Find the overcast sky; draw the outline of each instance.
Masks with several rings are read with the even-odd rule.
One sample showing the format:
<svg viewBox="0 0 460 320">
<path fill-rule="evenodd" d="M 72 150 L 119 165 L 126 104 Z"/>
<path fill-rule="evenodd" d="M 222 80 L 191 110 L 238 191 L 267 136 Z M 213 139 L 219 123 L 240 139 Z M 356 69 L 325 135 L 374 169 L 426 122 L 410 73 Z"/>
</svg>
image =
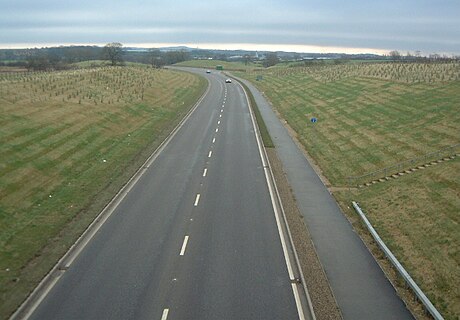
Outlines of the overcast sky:
<svg viewBox="0 0 460 320">
<path fill-rule="evenodd" d="M 339 52 L 380 52 L 392 50 L 432 53 L 460 54 L 460 0 L 255 0 L 122 0 L 0 0 L 0 47 L 11 47 L 78 44 L 104 44 L 110 42 L 120 42 L 127 46 L 157 46 L 169 44 L 181 44 L 204 48 L 232 48 L 306 51 Z"/>
</svg>

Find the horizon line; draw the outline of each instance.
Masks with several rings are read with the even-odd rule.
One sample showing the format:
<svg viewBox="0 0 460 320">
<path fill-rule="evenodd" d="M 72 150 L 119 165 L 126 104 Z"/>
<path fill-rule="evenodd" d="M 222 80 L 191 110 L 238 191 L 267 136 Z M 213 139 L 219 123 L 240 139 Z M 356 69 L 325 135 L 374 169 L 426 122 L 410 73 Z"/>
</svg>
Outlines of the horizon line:
<svg viewBox="0 0 460 320">
<path fill-rule="evenodd" d="M 321 53 L 325 54 L 330 53 L 359 54 L 369 54 L 386 55 L 392 50 L 369 48 L 339 47 L 331 46 L 300 45 L 298 44 L 266 44 L 244 43 L 127 43 L 122 46 L 125 47 L 152 48 L 178 47 L 183 46 L 193 49 L 212 50 L 234 50 L 257 51 L 285 52 L 306 53 Z M 14 43 L 0 44 L 0 49 L 22 49 L 45 48 L 65 46 L 104 46 L 108 43 L 102 43 L 96 42 L 64 43 L 47 42 L 49 43 Z"/>
</svg>

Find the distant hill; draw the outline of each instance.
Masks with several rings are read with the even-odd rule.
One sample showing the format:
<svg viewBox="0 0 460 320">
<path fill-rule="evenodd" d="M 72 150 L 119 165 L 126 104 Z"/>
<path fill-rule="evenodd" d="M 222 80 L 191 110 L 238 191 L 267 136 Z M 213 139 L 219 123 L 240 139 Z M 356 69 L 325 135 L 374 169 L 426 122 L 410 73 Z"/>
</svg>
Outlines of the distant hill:
<svg viewBox="0 0 460 320">
<path fill-rule="evenodd" d="M 157 48 L 133 47 L 123 47 L 123 61 L 148 64 L 158 67 L 188 60 L 206 60 L 239 61 L 246 64 L 250 61 L 257 62 L 267 61 L 269 56 L 273 56 L 273 52 L 266 51 L 232 50 L 202 49 L 183 46 L 172 46 Z M 23 67 L 31 70 L 50 70 L 67 68 L 71 65 L 82 61 L 107 60 L 105 56 L 104 47 L 98 46 L 61 46 L 57 47 L 32 48 L 24 49 L 0 49 L 0 66 L 8 66 Z M 301 62 L 308 63 L 308 60 L 334 60 L 339 63 L 343 60 L 365 60 L 369 61 L 396 60 L 401 61 L 430 60 L 439 60 L 440 56 L 430 57 L 399 56 L 395 57 L 372 54 L 321 53 L 305 53 L 276 51 L 276 62 Z"/>
<path fill-rule="evenodd" d="M 58 47 L 32 48 L 24 49 L 0 49 L 0 62 L 13 62 L 24 61 L 32 55 L 41 55 L 43 54 L 52 55 L 71 63 L 82 61 L 101 59 L 103 54 L 103 47 L 97 46 L 60 46 Z M 238 60 L 246 56 L 262 59 L 269 51 L 231 50 L 221 50 L 192 48 L 185 46 L 172 46 L 170 47 L 164 47 L 153 49 L 163 53 L 172 52 L 185 52 L 189 54 L 191 58 L 198 59 Z M 277 51 L 276 53 L 280 59 L 285 60 L 318 59 L 384 59 L 384 56 L 373 54 L 356 54 L 334 53 L 304 53 Z M 144 55 L 152 50 L 151 48 L 137 47 L 124 47 L 125 56 L 126 61 L 137 60 L 139 55 Z"/>
</svg>

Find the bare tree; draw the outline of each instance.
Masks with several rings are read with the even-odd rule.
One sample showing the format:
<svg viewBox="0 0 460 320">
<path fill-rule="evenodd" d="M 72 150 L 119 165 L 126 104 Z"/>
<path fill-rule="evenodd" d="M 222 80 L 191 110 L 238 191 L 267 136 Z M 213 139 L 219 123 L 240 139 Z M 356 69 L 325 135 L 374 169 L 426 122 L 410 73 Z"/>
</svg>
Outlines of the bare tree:
<svg viewBox="0 0 460 320">
<path fill-rule="evenodd" d="M 394 50 L 389 52 L 389 56 L 394 60 L 400 60 L 401 56 L 401 55 L 398 51 Z"/>
<path fill-rule="evenodd" d="M 279 62 L 279 58 L 275 52 L 271 53 L 267 53 L 266 56 L 266 57 L 263 63 L 264 67 L 269 67 L 275 65 Z"/>
<path fill-rule="evenodd" d="M 250 60 L 252 60 L 250 55 L 249 54 L 245 54 L 243 57 L 244 64 L 247 65 L 252 61 Z"/>
<path fill-rule="evenodd" d="M 112 42 L 114 43 L 108 43 L 104 48 L 103 52 L 104 56 L 106 59 L 111 61 L 111 65 L 114 66 L 118 64 L 116 63 L 122 63 L 123 61 L 123 56 L 122 58 L 123 53 L 122 44 L 117 42 Z"/>
<path fill-rule="evenodd" d="M 154 48 L 150 48 L 152 49 L 149 49 L 147 59 L 148 59 L 148 63 L 151 64 L 152 67 L 157 68 L 162 67 L 165 63 L 161 53 L 160 50 Z"/>
<path fill-rule="evenodd" d="M 414 57 L 411 53 L 410 51 L 407 51 L 405 58 L 406 60 L 410 61 L 414 59 Z"/>
</svg>

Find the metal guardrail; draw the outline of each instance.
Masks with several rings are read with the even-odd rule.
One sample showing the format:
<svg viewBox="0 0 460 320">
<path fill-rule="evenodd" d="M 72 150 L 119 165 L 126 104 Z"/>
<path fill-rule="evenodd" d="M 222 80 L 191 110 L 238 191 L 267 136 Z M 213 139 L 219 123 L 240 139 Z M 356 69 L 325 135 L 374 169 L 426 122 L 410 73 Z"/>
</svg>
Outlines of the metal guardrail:
<svg viewBox="0 0 460 320">
<path fill-rule="evenodd" d="M 369 182 L 376 179 L 388 177 L 390 175 L 398 173 L 408 169 L 413 168 L 417 165 L 425 164 L 433 161 L 441 159 L 443 157 L 455 155 L 460 148 L 460 144 L 450 146 L 446 147 L 434 152 L 429 153 L 422 156 L 410 159 L 384 168 L 364 175 L 352 177 L 348 177 L 349 186 L 357 186 L 364 183 Z"/>
<path fill-rule="evenodd" d="M 436 320 L 445 320 L 428 298 L 418 286 L 407 271 L 404 268 L 385 244 L 373 227 L 357 203 L 353 201 L 352 204 L 356 212 L 358 213 L 376 242 L 385 255 L 404 280 L 406 284 L 410 287 L 418 299 L 424 306 L 426 311 Z"/>
</svg>

